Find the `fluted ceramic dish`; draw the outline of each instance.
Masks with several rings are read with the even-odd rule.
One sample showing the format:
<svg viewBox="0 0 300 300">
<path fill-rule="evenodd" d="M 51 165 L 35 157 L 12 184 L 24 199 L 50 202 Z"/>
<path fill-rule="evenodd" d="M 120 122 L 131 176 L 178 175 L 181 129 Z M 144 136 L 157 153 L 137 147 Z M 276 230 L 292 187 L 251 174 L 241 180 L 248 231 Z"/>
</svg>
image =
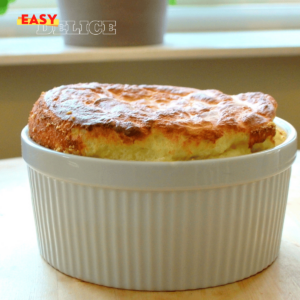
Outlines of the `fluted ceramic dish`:
<svg viewBox="0 0 300 300">
<path fill-rule="evenodd" d="M 23 156 L 28 165 L 33 207 L 39 247 L 42 257 L 52 266 L 62 272 L 85 281 L 107 286 L 127 289 L 161 291 L 195 289 L 227 284 L 253 275 L 269 266 L 277 257 L 280 245 L 292 164 L 295 158 L 297 146 L 295 129 L 284 120 L 276 118 L 275 122 L 288 133 L 286 141 L 273 149 L 253 154 L 230 158 L 192 161 L 158 162 L 120 161 L 85 157 L 59 153 L 40 146 L 30 139 L 27 126 L 22 130 L 22 144 Z"/>
</svg>

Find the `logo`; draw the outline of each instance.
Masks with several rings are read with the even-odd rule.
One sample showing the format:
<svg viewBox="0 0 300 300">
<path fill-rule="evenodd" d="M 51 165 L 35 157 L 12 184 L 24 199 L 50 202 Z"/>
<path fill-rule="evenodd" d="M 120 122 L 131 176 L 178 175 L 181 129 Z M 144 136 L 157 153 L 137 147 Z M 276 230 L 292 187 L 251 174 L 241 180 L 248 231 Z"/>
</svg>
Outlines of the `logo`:
<svg viewBox="0 0 300 300">
<path fill-rule="evenodd" d="M 22 14 L 20 18 L 19 16 L 17 20 L 17 25 L 39 25 L 52 26 L 56 26 L 56 28 L 59 24 L 59 20 L 57 18 L 57 14 L 52 15 L 50 14 L 42 14 L 38 16 L 38 19 L 34 13 L 31 17 L 31 19 L 28 14 Z"/>
<path fill-rule="evenodd" d="M 102 34 L 105 35 L 116 35 L 116 20 L 80 20 L 78 23 L 74 20 L 63 20 L 59 21 L 56 14 L 53 15 L 49 14 L 42 14 L 37 17 L 34 13 L 31 17 L 27 14 L 22 14 L 17 20 L 17 25 L 38 25 L 36 33 L 38 35 L 48 35 L 52 34 L 61 35 L 89 35 L 87 34 L 98 35 Z"/>
</svg>

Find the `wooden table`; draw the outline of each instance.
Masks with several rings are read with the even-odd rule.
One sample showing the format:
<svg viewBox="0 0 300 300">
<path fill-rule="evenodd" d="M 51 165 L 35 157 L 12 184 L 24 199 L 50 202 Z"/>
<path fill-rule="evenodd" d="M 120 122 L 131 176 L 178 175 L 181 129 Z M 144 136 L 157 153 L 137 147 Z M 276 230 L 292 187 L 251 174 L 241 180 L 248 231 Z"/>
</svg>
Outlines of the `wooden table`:
<svg viewBox="0 0 300 300">
<path fill-rule="evenodd" d="M 30 193 L 25 162 L 21 158 L 0 160 L 0 300 L 7 300 L 49 300 L 58 300 L 81 299 L 88 300 L 99 299 L 103 300 L 132 299 L 144 300 L 203 299 L 227 299 L 258 300 L 262 299 L 275 300 L 279 299 L 288 300 L 292 299 L 299 300 L 300 296 L 300 157 L 298 152 L 298 158 L 293 166 L 290 189 L 281 247 L 279 257 L 271 266 L 259 274 L 233 284 L 212 288 L 189 291 L 173 292 L 144 292 L 115 289 L 82 282 L 67 276 L 52 268 L 40 257 L 37 244 L 30 197 Z"/>
</svg>

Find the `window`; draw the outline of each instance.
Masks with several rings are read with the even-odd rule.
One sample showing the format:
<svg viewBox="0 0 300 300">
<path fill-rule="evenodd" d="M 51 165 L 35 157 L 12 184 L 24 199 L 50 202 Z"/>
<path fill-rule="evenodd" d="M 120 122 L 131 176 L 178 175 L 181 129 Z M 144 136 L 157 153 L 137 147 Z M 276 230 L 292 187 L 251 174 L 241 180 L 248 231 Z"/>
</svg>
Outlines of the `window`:
<svg viewBox="0 0 300 300">
<path fill-rule="evenodd" d="M 57 3 L 56 0 L 15 0 L 15 1 L 9 4 L 9 9 L 22 9 L 27 8 L 25 9 L 44 8 L 57 7 Z"/>
</svg>

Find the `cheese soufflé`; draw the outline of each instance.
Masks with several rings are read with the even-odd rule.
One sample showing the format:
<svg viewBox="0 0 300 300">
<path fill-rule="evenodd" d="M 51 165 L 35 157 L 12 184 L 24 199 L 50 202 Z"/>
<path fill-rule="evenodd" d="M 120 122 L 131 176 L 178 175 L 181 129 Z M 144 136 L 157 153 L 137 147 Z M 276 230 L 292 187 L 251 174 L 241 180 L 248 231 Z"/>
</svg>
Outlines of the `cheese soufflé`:
<svg viewBox="0 0 300 300">
<path fill-rule="evenodd" d="M 285 137 L 285 132 L 277 127 L 273 121 L 276 114 L 277 104 L 272 96 L 258 92 L 251 92 L 234 95 L 228 95 L 214 89 L 204 90 L 184 87 L 151 85 L 104 84 L 94 82 L 59 86 L 43 93 L 34 105 L 29 118 L 29 134 L 34 141 L 42 146 L 65 153 L 93 157 L 120 160 L 151 161 L 181 161 L 229 157 L 243 155 L 272 148 L 284 141 Z"/>
</svg>

